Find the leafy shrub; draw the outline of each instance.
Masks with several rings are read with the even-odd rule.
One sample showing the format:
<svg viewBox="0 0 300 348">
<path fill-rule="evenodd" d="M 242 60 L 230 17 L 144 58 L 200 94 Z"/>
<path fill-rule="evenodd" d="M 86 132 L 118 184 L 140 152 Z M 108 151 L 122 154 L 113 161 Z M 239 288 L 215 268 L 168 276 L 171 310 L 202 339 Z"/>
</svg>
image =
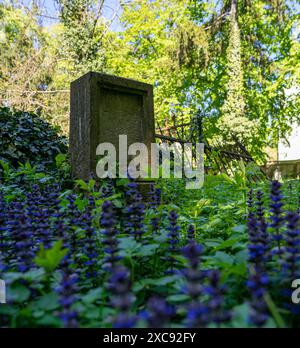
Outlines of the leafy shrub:
<svg viewBox="0 0 300 348">
<path fill-rule="evenodd" d="M 37 169 L 44 170 L 54 165 L 56 155 L 60 153 L 67 153 L 67 139 L 64 137 L 59 135 L 58 129 L 54 127 L 47 122 L 36 115 L 28 112 L 14 111 L 8 108 L 0 108 L 0 160 L 10 163 L 11 166 L 17 167 L 20 163 L 24 164 L 29 161 L 31 165 L 36 165 Z"/>
</svg>

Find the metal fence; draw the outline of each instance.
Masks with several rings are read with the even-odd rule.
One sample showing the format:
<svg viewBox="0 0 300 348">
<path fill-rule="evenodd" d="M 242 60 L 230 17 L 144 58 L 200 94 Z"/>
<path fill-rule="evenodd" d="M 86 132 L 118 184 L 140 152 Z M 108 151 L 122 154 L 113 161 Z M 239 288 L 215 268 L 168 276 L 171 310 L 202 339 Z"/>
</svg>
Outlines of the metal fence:
<svg viewBox="0 0 300 348">
<path fill-rule="evenodd" d="M 194 146 L 197 142 L 204 144 L 205 160 L 205 168 L 206 172 L 210 171 L 214 173 L 225 173 L 228 175 L 234 175 L 237 166 L 237 162 L 242 160 L 246 165 L 250 163 L 256 165 L 255 161 L 242 143 L 237 140 L 227 144 L 219 143 L 215 140 L 213 144 L 208 141 L 203 131 L 203 117 L 196 117 L 189 122 L 178 122 L 175 116 L 171 120 L 172 124 L 164 127 L 161 127 L 158 122 L 157 125 L 155 137 L 160 142 L 166 142 L 170 144 L 177 142 L 182 145 L 185 143 L 190 143 Z M 252 176 L 252 180 L 256 181 L 263 176 L 265 177 L 265 173 L 259 168 L 259 173 Z"/>
</svg>

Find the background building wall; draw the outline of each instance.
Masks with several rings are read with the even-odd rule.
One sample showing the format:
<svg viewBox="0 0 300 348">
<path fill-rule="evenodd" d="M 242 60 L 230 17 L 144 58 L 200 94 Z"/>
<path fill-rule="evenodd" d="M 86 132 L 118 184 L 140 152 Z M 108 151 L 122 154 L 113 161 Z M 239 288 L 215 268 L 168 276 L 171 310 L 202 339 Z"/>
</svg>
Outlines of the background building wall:
<svg viewBox="0 0 300 348">
<path fill-rule="evenodd" d="M 284 141 L 283 140 L 279 142 L 278 149 L 278 160 L 280 161 L 299 160 L 300 158 L 300 126 L 294 123 L 292 127 L 293 129 L 291 134 L 288 138 L 288 142 Z"/>
</svg>

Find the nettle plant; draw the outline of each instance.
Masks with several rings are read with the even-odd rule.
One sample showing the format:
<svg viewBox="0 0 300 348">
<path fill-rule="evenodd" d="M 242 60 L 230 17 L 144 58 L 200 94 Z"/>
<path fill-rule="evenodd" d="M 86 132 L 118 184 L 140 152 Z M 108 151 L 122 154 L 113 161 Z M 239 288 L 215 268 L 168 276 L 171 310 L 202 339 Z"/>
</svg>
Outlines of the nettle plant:
<svg viewBox="0 0 300 348">
<path fill-rule="evenodd" d="M 77 181 L 74 189 L 65 190 L 56 182 L 35 184 L 14 196 L 2 191 L 0 198 L 0 242 L 1 246 L 0 265 L 0 278 L 5 280 L 7 287 L 7 303 L 0 306 L 0 326 L 23 327 L 113 327 L 121 328 L 148 327 L 297 327 L 299 320 L 299 307 L 291 301 L 291 281 L 298 276 L 300 251 L 299 236 L 299 216 L 297 212 L 286 212 L 280 183 L 272 182 L 270 195 L 258 189 L 251 190 L 248 199 L 248 224 L 222 225 L 223 235 L 204 233 L 202 224 L 207 225 L 221 207 L 201 198 L 195 214 L 189 218 L 185 207 L 165 202 L 163 184 L 160 189 L 153 186 L 149 193 L 148 203 L 144 201 L 135 182 L 125 179 L 108 181 L 99 189 L 94 179 L 87 182 Z M 223 216 L 237 214 L 243 222 L 244 215 L 238 207 L 222 211 Z M 224 188 L 224 182 L 217 179 L 215 185 Z M 186 193 L 190 199 L 192 193 Z"/>
</svg>

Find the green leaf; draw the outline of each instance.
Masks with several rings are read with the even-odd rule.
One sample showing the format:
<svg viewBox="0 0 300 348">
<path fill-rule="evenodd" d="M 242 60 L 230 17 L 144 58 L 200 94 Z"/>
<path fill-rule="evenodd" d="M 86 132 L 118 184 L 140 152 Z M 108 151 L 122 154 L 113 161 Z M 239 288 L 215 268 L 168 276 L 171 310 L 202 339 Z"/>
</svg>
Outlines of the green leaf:
<svg viewBox="0 0 300 348">
<path fill-rule="evenodd" d="M 26 287 L 24 285 L 18 284 L 16 285 L 14 285 L 8 288 L 7 293 L 7 301 L 16 303 L 20 303 L 24 302 L 29 299 L 30 295 L 30 290 Z"/>
<path fill-rule="evenodd" d="M 159 286 L 163 286 L 174 282 L 178 280 L 178 276 L 167 276 L 165 277 L 160 278 L 156 279 L 155 280 L 155 285 Z"/>
<path fill-rule="evenodd" d="M 247 230 L 247 226 L 245 225 L 236 225 L 238 226 L 234 226 L 232 229 L 234 232 L 243 233 Z"/>
<path fill-rule="evenodd" d="M 38 320 L 38 324 L 42 326 L 49 327 L 59 327 L 60 325 L 60 320 L 56 317 L 52 315 L 48 314 L 46 315 L 45 315 L 40 319 Z"/>
<path fill-rule="evenodd" d="M 218 251 L 215 255 L 214 260 L 221 263 L 226 264 L 232 265 L 233 263 L 233 258 L 232 256 L 227 254 L 228 253 Z"/>
<path fill-rule="evenodd" d="M 121 252 L 127 256 L 129 256 L 137 253 L 141 247 L 141 245 L 132 238 L 127 236 L 125 237 L 120 239 L 119 246 Z"/>
<path fill-rule="evenodd" d="M 90 179 L 88 183 L 88 188 L 89 192 L 92 192 L 94 189 L 96 181 L 94 179 Z"/>
<path fill-rule="evenodd" d="M 81 179 L 77 179 L 76 181 L 75 179 L 75 184 L 81 188 L 82 189 L 86 191 L 88 191 L 88 185 L 85 181 Z"/>
<path fill-rule="evenodd" d="M 60 240 L 56 242 L 55 242 L 52 248 L 45 250 L 43 244 L 40 247 L 40 252 L 39 250 L 37 257 L 36 255 L 35 261 L 37 265 L 44 268 L 46 272 L 51 273 L 49 272 L 53 272 L 56 269 L 60 262 L 67 253 L 69 251 L 66 248 L 62 249 L 62 241 Z"/>
<path fill-rule="evenodd" d="M 190 297 L 184 294 L 178 294 L 176 295 L 172 295 L 167 297 L 167 300 L 172 303 L 173 302 L 184 302 L 188 300 L 189 298 Z"/>
<path fill-rule="evenodd" d="M 208 240 L 204 240 L 203 243 L 205 245 L 209 247 L 217 247 L 224 241 L 221 239 L 206 239 Z"/>
<path fill-rule="evenodd" d="M 264 298 L 269 309 L 272 315 L 274 320 L 276 323 L 277 327 L 281 328 L 285 328 L 286 326 L 284 321 L 278 310 L 269 293 L 264 294 Z"/>
<path fill-rule="evenodd" d="M 43 269 L 40 268 L 38 269 L 31 270 L 23 274 L 22 278 L 31 282 L 34 281 L 40 280 L 44 275 L 45 274 Z"/>
<path fill-rule="evenodd" d="M 83 210 L 88 204 L 88 199 L 86 198 L 81 199 L 80 197 L 77 197 L 75 201 L 76 206 L 77 206 L 80 211 L 84 211 Z"/>
<path fill-rule="evenodd" d="M 66 155 L 64 154 L 60 154 L 62 153 L 59 154 L 55 157 L 56 167 L 59 168 L 63 165 L 66 160 Z"/>
<path fill-rule="evenodd" d="M 244 328 L 249 326 L 249 306 L 246 302 L 241 305 L 234 307 L 233 311 L 233 315 L 232 326 L 235 328 Z"/>
<path fill-rule="evenodd" d="M 235 263 L 240 264 L 245 264 L 247 261 L 248 255 L 248 251 L 246 249 L 242 249 L 244 250 L 241 250 L 234 255 Z"/>
<path fill-rule="evenodd" d="M 40 297 L 34 304 L 35 307 L 39 309 L 46 310 L 53 310 L 59 307 L 59 302 L 58 304 L 59 297 L 58 299 L 58 294 L 54 292 L 51 292 Z"/>
<path fill-rule="evenodd" d="M 86 311 L 85 316 L 88 319 L 96 319 L 100 317 L 101 311 L 99 307 L 100 306 L 89 306 Z"/>
<path fill-rule="evenodd" d="M 101 299 L 103 294 L 103 292 L 102 288 L 96 288 L 98 289 L 93 289 L 91 290 L 81 298 L 82 302 L 89 304 L 90 303 L 94 303 L 96 301 Z"/>
<path fill-rule="evenodd" d="M 228 248 L 232 246 L 237 243 L 240 239 L 241 238 L 231 238 L 223 242 L 215 248 L 215 250 L 219 250 Z"/>
<path fill-rule="evenodd" d="M 148 245 L 143 245 L 138 252 L 138 255 L 141 256 L 150 256 L 154 254 L 155 252 L 159 247 L 159 245 L 157 244 L 150 244 Z"/>
<path fill-rule="evenodd" d="M 152 278 L 142 279 L 138 281 L 135 283 L 133 288 L 136 292 L 141 290 L 150 286 L 157 286 L 159 287 L 164 286 L 175 282 L 179 279 L 178 278 L 177 276 L 167 276 L 169 277 L 156 278 Z"/>
</svg>

